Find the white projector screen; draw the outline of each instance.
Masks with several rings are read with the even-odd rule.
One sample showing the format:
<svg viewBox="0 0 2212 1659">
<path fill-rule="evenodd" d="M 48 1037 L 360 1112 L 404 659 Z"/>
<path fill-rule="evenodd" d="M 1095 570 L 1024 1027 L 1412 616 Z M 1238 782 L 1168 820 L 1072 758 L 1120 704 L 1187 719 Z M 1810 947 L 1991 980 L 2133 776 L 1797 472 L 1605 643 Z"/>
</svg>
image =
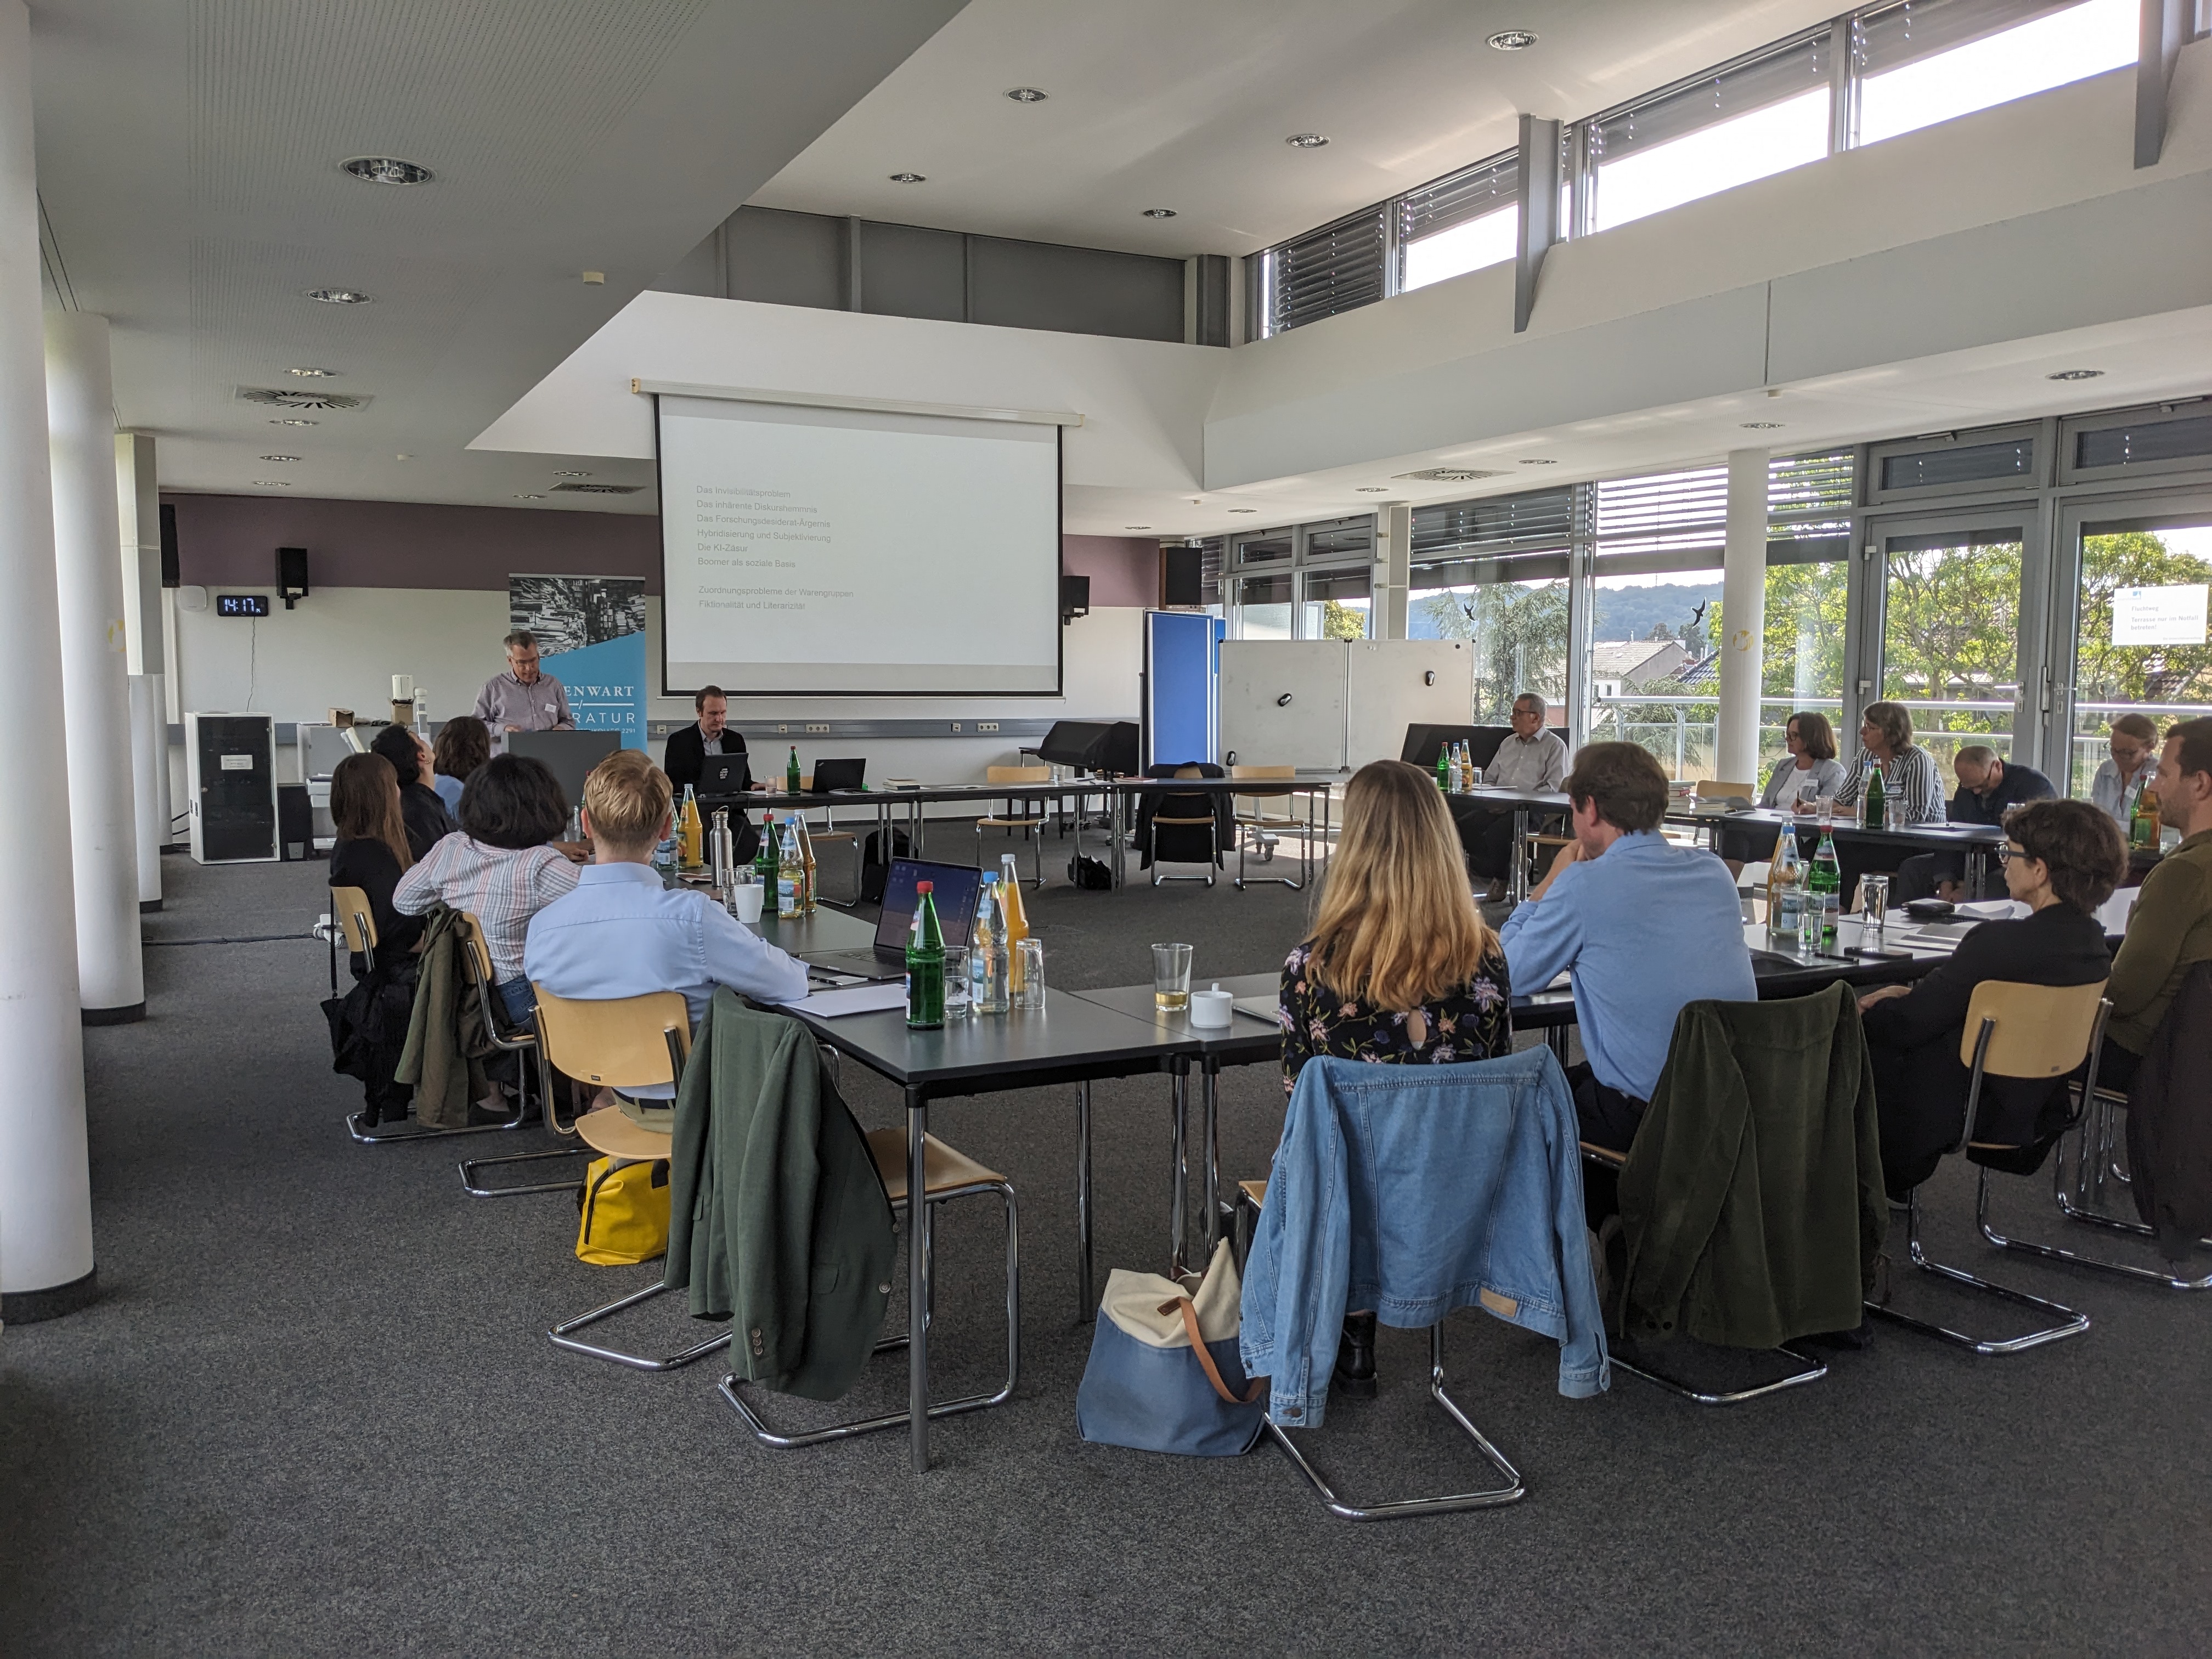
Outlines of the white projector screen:
<svg viewBox="0 0 2212 1659">
<path fill-rule="evenodd" d="M 664 580 L 664 690 L 674 696 L 716 684 L 732 695 L 1059 695 L 1060 690 L 1059 426 L 1048 423 L 794 405 L 659 393 L 657 402 Z"/>
</svg>

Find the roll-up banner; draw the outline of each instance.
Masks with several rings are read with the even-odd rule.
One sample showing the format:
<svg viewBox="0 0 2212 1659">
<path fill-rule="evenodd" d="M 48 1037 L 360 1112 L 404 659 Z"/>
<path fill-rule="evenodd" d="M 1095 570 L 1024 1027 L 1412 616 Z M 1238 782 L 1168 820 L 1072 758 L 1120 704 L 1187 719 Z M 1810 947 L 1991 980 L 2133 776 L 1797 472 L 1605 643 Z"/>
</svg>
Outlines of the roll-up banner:
<svg viewBox="0 0 2212 1659">
<path fill-rule="evenodd" d="M 509 574 L 510 627 L 532 630 L 539 643 L 541 672 L 562 681 L 577 729 L 619 731 L 623 748 L 645 749 L 647 731 L 647 676 L 645 583 L 642 578 L 563 575 Z"/>
</svg>

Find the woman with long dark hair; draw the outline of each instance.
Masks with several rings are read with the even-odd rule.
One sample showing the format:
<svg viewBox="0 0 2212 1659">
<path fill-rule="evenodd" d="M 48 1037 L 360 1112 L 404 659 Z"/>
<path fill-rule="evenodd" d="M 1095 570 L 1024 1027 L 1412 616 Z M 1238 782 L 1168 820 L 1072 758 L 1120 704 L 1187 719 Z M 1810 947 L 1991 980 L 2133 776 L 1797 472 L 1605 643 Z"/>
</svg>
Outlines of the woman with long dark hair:
<svg viewBox="0 0 2212 1659">
<path fill-rule="evenodd" d="M 485 724 L 472 715 L 458 715 L 441 723 L 433 749 L 431 786 L 449 812 L 458 816 L 462 793 L 470 776 L 490 758 L 490 738 Z"/>
<path fill-rule="evenodd" d="M 398 781 L 392 766 L 383 756 L 373 754 L 347 756 L 335 769 L 331 781 L 331 812 L 336 834 L 330 865 L 331 885 L 360 887 L 369 898 L 380 956 L 411 950 L 422 933 L 420 917 L 399 914 L 392 902 L 398 882 L 415 860 L 402 819 Z M 363 970 L 358 954 L 354 959 L 356 978 Z"/>
</svg>

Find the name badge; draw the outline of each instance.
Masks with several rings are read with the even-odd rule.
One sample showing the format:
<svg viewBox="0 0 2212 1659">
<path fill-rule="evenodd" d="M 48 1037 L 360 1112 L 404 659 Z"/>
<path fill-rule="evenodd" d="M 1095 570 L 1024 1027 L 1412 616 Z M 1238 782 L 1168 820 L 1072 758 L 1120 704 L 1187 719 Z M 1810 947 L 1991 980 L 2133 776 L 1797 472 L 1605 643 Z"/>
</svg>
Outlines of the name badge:
<svg viewBox="0 0 2212 1659">
<path fill-rule="evenodd" d="M 557 706 L 550 702 L 543 705 L 543 711 L 550 714 L 555 713 Z"/>
</svg>

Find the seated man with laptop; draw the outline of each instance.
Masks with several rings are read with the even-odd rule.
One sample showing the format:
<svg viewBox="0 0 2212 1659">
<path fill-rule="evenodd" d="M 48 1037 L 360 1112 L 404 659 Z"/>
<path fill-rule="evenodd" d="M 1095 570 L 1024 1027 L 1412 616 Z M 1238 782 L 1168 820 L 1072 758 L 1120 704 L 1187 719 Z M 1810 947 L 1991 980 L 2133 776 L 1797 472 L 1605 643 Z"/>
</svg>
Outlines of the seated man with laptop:
<svg viewBox="0 0 2212 1659">
<path fill-rule="evenodd" d="M 664 747 L 664 767 L 672 789 L 678 793 L 688 784 L 702 797 L 742 791 L 748 785 L 745 773 L 746 747 L 743 736 L 727 726 L 727 699 L 719 686 L 708 685 L 695 694 L 696 722 L 671 732 Z M 739 781 L 726 789 L 711 787 L 707 774 L 711 765 L 719 777 L 738 776 Z"/>
<path fill-rule="evenodd" d="M 556 996 L 577 1000 L 612 1000 L 673 989 L 684 994 L 695 1025 L 720 985 L 763 1002 L 792 1001 L 809 994 L 805 965 L 745 929 L 706 893 L 665 888 L 650 862 L 656 844 L 672 831 L 672 790 L 667 776 L 641 751 L 623 749 L 593 769 L 584 789 L 584 825 L 593 848 L 593 862 L 578 873 L 576 887 L 532 916 L 525 939 L 524 970 L 532 984 Z M 673 1088 L 659 1085 L 634 1091 L 641 1097 L 672 1098 Z"/>
<path fill-rule="evenodd" d="M 818 969 L 875 981 L 902 978 L 906 972 L 905 956 L 913 914 L 918 905 L 917 883 L 925 880 L 933 883 L 933 900 L 947 950 L 966 945 L 982 872 L 974 867 L 897 858 L 890 866 L 875 940 L 868 949 L 802 951 L 800 960 Z"/>
</svg>

